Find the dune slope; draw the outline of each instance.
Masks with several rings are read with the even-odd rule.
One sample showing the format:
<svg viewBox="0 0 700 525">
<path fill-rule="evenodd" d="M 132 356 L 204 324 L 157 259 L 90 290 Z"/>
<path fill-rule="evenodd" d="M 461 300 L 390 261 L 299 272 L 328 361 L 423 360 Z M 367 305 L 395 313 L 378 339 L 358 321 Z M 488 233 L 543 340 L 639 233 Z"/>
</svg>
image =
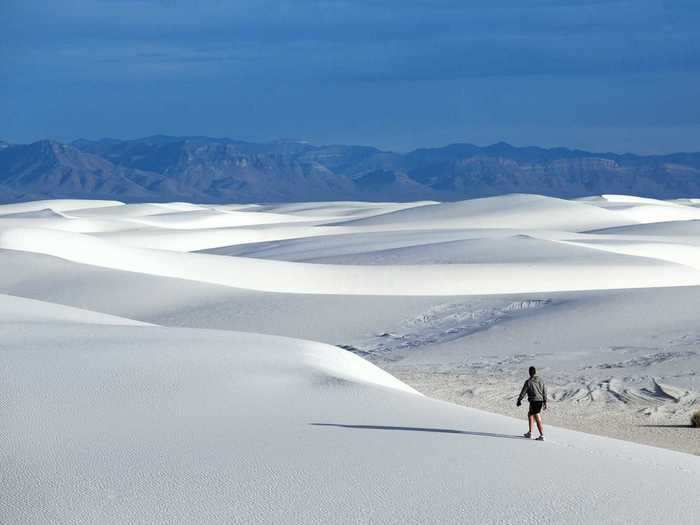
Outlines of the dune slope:
<svg viewBox="0 0 700 525">
<path fill-rule="evenodd" d="M 700 458 L 552 428 L 549 444 L 530 442 L 516 437 L 523 426 L 517 421 L 426 399 L 370 364 L 342 350 L 310 342 L 228 332 L 159 328 L 66 326 L 45 327 L 26 340 L 14 325 L 3 324 L 1 399 L 3 422 L 2 456 L 9 459 L 3 468 L 1 514 L 11 523 L 56 521 L 74 523 L 210 523 L 296 523 L 419 522 L 464 523 L 477 515 L 495 522 L 568 522 L 633 521 L 638 523 L 689 522 L 697 508 L 696 491 L 700 476 Z M 675 487 L 660 499 L 658 486 Z M 535 485 L 530 474 L 536 464 L 540 474 Z"/>
<path fill-rule="evenodd" d="M 699 511 L 700 456 L 694 429 L 680 427 L 700 404 L 700 337 L 696 313 L 700 305 L 700 261 L 695 200 L 663 201 L 611 195 L 569 201 L 532 195 L 512 195 L 454 203 L 294 203 L 269 205 L 127 204 L 111 201 L 47 201 L 0 206 L 0 523 L 381 523 L 693 523 Z M 551 390 L 544 444 L 523 439 L 523 411 L 513 403 L 528 365 L 536 364 Z M 613 439 L 609 436 L 692 452 L 688 454 Z M 572 431 L 603 432 L 608 438 Z"/>
</svg>

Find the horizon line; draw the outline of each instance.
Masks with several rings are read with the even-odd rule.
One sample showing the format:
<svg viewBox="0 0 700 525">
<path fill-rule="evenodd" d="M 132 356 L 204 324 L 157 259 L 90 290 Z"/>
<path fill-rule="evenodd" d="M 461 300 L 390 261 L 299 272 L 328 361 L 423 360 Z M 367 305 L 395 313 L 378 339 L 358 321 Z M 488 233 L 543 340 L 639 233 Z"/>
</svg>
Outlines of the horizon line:
<svg viewBox="0 0 700 525">
<path fill-rule="evenodd" d="M 103 137 L 96 139 L 91 139 L 82 137 L 72 140 L 68 140 L 53 138 L 44 138 L 28 142 L 16 142 L 0 139 L 0 143 L 11 145 L 26 146 L 43 142 L 52 142 L 72 146 L 80 142 L 98 143 L 107 141 L 126 142 L 136 142 L 159 138 L 185 142 L 189 140 L 202 139 L 222 143 L 229 142 L 233 144 L 267 145 L 282 144 L 304 144 L 314 148 L 335 147 L 339 146 L 348 147 L 371 148 L 383 153 L 390 153 L 402 156 L 420 151 L 431 150 L 438 150 L 456 146 L 463 146 L 484 149 L 499 147 L 508 147 L 517 150 L 533 149 L 550 152 L 560 150 L 575 153 L 581 153 L 622 157 L 637 157 L 642 158 L 665 157 L 679 155 L 691 155 L 700 154 L 700 150 L 683 150 L 666 153 L 636 153 L 628 151 L 622 153 L 611 151 L 598 151 L 566 146 L 559 146 L 517 145 L 503 140 L 485 145 L 481 145 L 470 142 L 453 142 L 438 146 L 423 146 L 404 151 L 399 151 L 391 149 L 384 149 L 373 145 L 335 142 L 329 143 L 316 143 L 312 141 L 300 139 L 276 139 L 255 141 L 231 138 L 227 136 L 219 137 L 204 135 L 171 135 L 160 133 L 133 138 L 125 138 Z"/>
</svg>

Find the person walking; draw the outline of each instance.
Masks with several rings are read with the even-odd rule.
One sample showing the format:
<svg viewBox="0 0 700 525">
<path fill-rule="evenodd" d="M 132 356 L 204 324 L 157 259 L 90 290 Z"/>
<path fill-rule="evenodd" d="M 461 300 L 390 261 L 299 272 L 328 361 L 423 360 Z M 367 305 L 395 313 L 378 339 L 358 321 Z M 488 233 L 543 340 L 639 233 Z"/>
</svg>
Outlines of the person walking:
<svg viewBox="0 0 700 525">
<path fill-rule="evenodd" d="M 528 420 L 529 428 L 528 432 L 524 434 L 524 438 L 532 438 L 533 422 L 536 423 L 539 433 L 538 441 L 544 441 L 543 428 L 541 416 L 540 412 L 547 409 L 547 392 L 546 387 L 542 380 L 537 376 L 535 367 L 531 366 L 529 369 L 529 379 L 526 380 L 518 397 L 516 406 L 520 407 L 522 403 L 523 398 L 527 395 L 529 403 Z"/>
</svg>

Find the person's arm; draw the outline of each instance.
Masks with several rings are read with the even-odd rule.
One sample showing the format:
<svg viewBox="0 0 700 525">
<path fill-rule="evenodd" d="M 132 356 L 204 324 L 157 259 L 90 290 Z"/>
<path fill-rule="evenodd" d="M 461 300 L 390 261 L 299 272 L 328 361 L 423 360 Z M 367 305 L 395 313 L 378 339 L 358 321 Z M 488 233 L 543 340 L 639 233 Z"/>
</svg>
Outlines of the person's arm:
<svg viewBox="0 0 700 525">
<path fill-rule="evenodd" d="M 522 400 L 526 394 L 527 390 L 527 381 L 525 381 L 517 400 L 516 406 L 520 406 L 522 401 Z"/>
<path fill-rule="evenodd" d="M 546 385 L 543 382 L 543 407 L 546 411 L 547 405 L 547 401 L 548 401 Z"/>
</svg>

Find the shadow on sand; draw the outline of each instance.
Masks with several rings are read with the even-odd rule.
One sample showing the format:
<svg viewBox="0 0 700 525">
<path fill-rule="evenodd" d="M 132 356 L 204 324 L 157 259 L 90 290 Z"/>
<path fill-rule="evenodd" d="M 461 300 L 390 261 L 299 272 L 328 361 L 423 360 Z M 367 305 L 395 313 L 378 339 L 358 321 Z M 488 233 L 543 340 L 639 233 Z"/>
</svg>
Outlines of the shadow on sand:
<svg viewBox="0 0 700 525">
<path fill-rule="evenodd" d="M 324 423 L 310 423 L 310 425 L 315 426 L 338 427 L 342 428 L 357 429 L 384 430 L 402 431 L 425 432 L 453 434 L 486 437 L 513 439 L 525 439 L 521 436 L 513 435 L 482 432 L 437 428 L 411 427 L 372 425 L 356 425 L 346 424 Z"/>
<path fill-rule="evenodd" d="M 645 424 L 643 425 L 639 425 L 640 427 L 651 428 L 693 428 L 693 426 L 689 424 L 686 425 L 682 424 Z"/>
</svg>

